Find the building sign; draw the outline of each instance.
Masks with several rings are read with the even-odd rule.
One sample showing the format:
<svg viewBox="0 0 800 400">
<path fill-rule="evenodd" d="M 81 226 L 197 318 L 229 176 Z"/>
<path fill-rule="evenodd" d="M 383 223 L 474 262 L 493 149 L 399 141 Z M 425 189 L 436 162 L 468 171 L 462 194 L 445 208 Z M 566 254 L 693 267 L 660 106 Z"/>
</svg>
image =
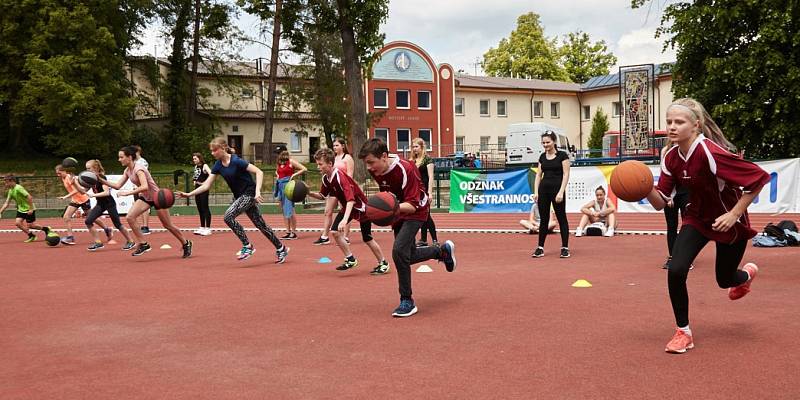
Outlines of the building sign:
<svg viewBox="0 0 800 400">
<path fill-rule="evenodd" d="M 379 59 L 374 63 L 372 78 L 374 80 L 394 80 L 409 81 L 434 82 L 434 73 L 429 64 L 421 55 L 416 52 L 406 48 L 394 48 L 383 53 Z"/>
</svg>

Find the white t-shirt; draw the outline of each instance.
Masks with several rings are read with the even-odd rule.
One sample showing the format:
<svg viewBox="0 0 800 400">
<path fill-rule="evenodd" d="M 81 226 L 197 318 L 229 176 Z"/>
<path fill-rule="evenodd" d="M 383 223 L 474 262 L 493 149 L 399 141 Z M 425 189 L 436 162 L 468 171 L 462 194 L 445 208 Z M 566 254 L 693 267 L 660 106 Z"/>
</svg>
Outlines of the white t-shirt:
<svg viewBox="0 0 800 400">
<path fill-rule="evenodd" d="M 136 160 L 136 164 L 142 165 L 144 168 L 149 170 L 149 164 L 146 159 L 145 159 L 141 157 Z"/>
</svg>

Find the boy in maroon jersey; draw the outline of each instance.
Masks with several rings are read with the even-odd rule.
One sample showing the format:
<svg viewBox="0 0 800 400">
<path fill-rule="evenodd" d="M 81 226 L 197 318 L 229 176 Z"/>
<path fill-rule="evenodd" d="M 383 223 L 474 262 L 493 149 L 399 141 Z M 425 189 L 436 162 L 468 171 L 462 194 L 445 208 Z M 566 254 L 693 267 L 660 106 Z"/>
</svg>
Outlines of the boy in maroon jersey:
<svg viewBox="0 0 800 400">
<path fill-rule="evenodd" d="M 393 155 L 389 157 L 387 144 L 380 139 L 373 138 L 366 141 L 359 152 L 359 158 L 363 160 L 368 170 L 379 186 L 380 190 L 393 193 L 400 203 L 397 217 L 392 226 L 395 238 L 392 251 L 393 260 L 397 270 L 401 303 L 391 314 L 396 317 L 408 317 L 419 311 L 413 302 L 411 284 L 411 265 L 425 260 L 436 259 L 444 263 L 448 272 L 452 272 L 456 265 L 453 242 L 449 240 L 440 246 L 416 247 L 415 238 L 418 231 L 428 218 L 429 206 L 429 198 L 423 187 L 417 167 L 411 162 Z"/>
<path fill-rule="evenodd" d="M 668 137 L 674 145 L 664 153 L 661 165 L 662 171 L 657 185 L 646 198 L 659 211 L 674 194 L 677 187 L 689 188 L 689 199 L 681 229 L 673 249 L 673 257 L 668 269 L 668 286 L 671 301 L 678 328 L 665 350 L 671 353 L 682 353 L 694 347 L 688 316 L 688 293 L 686 285 L 687 274 L 694 259 L 709 241 L 716 241 L 716 279 L 719 286 L 727 289 L 730 300 L 737 300 L 748 293 L 759 268 L 751 262 L 738 269 L 748 242 L 757 233 L 749 225 L 747 208 L 770 178 L 764 170 L 732 153 L 734 146 L 728 141 L 700 103 L 692 99 L 678 99 L 667 108 Z"/>
<path fill-rule="evenodd" d="M 353 255 L 343 234 L 348 222 L 354 219 L 359 220 L 362 239 L 374 254 L 378 262 L 377 266 L 370 273 L 377 276 L 389 273 L 389 265 L 386 261 L 381 249 L 377 242 L 371 237 L 371 224 L 364 216 L 367 200 L 361 189 L 351 177 L 338 168 L 334 168 L 335 156 L 332 150 L 327 148 L 322 148 L 315 153 L 314 158 L 322 176 L 321 188 L 319 193 L 310 192 L 309 196 L 322 200 L 326 200 L 330 196 L 336 197 L 342 207 L 330 227 L 330 232 L 334 240 L 345 255 L 345 262 L 335 269 L 342 271 L 358 266 L 358 261 Z M 325 202 L 328 208 L 329 203 Z"/>
</svg>

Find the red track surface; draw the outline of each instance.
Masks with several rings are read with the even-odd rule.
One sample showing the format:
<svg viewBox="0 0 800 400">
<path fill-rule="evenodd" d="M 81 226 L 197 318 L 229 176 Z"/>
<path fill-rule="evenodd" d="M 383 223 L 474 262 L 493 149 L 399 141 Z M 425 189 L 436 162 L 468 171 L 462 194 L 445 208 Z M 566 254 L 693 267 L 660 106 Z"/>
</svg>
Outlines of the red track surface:
<svg viewBox="0 0 800 400">
<path fill-rule="evenodd" d="M 800 319 L 798 248 L 768 249 L 748 248 L 745 259 L 757 262 L 762 269 L 750 295 L 733 303 L 714 282 L 712 245 L 700 255 L 689 281 L 692 326 L 697 348 L 682 356 L 662 353 L 674 325 L 661 263 L 666 252 L 664 236 L 620 236 L 613 238 L 571 238 L 572 259 L 557 259 L 558 236 L 549 236 L 544 259 L 530 259 L 534 237 L 521 234 L 441 234 L 457 243 L 459 266 L 452 275 L 433 262 L 434 273 L 413 273 L 415 295 L 420 313 L 406 320 L 389 317 L 398 300 L 396 274 L 375 277 L 367 274 L 374 262 L 356 234 L 354 250 L 363 266 L 343 273 L 316 261 L 324 255 L 338 261 L 342 256 L 334 246 L 311 246 L 316 233 L 303 233 L 300 240 L 287 243 L 293 248 L 286 265 L 273 264 L 274 251 L 263 236 L 250 232 L 258 251 L 252 259 L 238 263 L 232 255 L 240 244 L 230 232 L 195 238 L 195 256 L 180 260 L 176 240 L 164 232 L 149 236 L 155 250 L 137 259 L 112 247 L 88 254 L 86 233 L 79 234 L 80 246 L 48 248 L 42 243 L 23 244 L 21 233 L 0 233 L 3 279 L 0 283 L 0 399 L 157 398 L 224 399 L 228 398 L 309 399 L 371 398 L 497 399 L 738 398 L 797 399 L 800 395 L 797 383 Z M 439 216 L 436 221 L 443 227 L 513 228 L 514 216 Z M 375 235 L 388 256 L 391 242 L 389 233 Z M 314 227 L 320 216 L 302 216 L 300 227 Z M 590 280 L 593 288 L 571 288 L 576 279 Z M 157 249 L 163 242 L 175 247 L 169 251 Z M 196 220 L 180 218 L 180 224 L 188 226 Z"/>
</svg>

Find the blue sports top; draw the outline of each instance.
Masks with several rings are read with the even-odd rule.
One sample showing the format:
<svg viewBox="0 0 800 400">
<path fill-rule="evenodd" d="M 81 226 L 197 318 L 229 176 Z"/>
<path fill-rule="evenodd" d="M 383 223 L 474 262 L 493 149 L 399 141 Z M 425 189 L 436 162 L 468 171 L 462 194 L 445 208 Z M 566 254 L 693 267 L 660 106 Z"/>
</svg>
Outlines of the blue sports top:
<svg viewBox="0 0 800 400">
<path fill-rule="evenodd" d="M 247 169 L 250 163 L 240 158 L 236 155 L 232 155 L 228 166 L 223 166 L 220 160 L 216 161 L 211 171 L 212 174 L 221 175 L 229 186 L 232 191 L 235 199 L 243 195 L 255 196 L 255 182 Z"/>
</svg>

